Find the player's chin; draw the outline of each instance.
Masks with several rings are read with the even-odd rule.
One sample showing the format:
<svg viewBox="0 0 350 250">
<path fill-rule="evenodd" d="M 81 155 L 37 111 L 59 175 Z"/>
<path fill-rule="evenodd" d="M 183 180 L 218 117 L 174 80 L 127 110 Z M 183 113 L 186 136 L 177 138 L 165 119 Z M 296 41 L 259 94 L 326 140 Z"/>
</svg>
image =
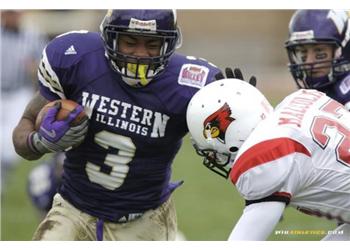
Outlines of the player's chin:
<svg viewBox="0 0 350 250">
<path fill-rule="evenodd" d="M 308 76 L 312 78 L 320 78 L 325 76 L 329 73 L 323 70 L 319 70 L 315 69 L 317 70 L 306 70 L 307 77 Z"/>
<path fill-rule="evenodd" d="M 327 74 L 327 72 L 321 71 L 313 71 L 312 73 L 312 77 L 317 78 L 325 77 Z"/>
</svg>

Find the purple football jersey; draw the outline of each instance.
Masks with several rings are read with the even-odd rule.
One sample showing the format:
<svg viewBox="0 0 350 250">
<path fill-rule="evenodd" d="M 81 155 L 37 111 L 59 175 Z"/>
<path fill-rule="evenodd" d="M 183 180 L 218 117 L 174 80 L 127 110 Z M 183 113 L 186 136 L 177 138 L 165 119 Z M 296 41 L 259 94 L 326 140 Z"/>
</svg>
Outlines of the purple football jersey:
<svg viewBox="0 0 350 250">
<path fill-rule="evenodd" d="M 335 83 L 322 90 L 322 92 L 326 93 L 328 96 L 334 99 L 344 105 L 348 104 L 347 105 L 348 110 L 349 109 L 350 101 L 350 74 L 347 74 Z"/>
<path fill-rule="evenodd" d="M 39 69 L 40 91 L 43 96 L 50 100 L 65 98 L 76 101 L 85 107 L 90 116 L 89 130 L 84 142 L 78 147 L 66 153 L 63 178 L 59 191 L 63 197 L 80 210 L 105 220 L 116 221 L 129 213 L 140 213 L 157 207 L 169 198 L 171 192 L 181 183 L 170 183 L 171 164 L 182 143 L 182 139 L 188 131 L 186 123 L 186 108 L 191 98 L 202 86 L 213 81 L 219 69 L 205 60 L 174 54 L 165 70 L 144 88 L 133 88 L 123 82 L 120 75 L 111 69 L 99 34 L 81 31 L 67 34 L 55 38 L 45 49 Z"/>
</svg>

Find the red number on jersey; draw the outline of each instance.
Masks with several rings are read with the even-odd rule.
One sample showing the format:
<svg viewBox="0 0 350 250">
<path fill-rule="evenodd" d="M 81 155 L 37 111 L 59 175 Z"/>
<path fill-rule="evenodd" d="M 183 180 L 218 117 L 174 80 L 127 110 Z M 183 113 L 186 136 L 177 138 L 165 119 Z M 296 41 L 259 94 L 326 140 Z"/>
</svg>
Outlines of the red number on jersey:
<svg viewBox="0 0 350 250">
<path fill-rule="evenodd" d="M 313 121 L 311 128 L 311 133 L 315 142 L 323 149 L 325 149 L 329 143 L 330 137 L 329 133 L 327 133 L 327 129 L 336 129 L 341 138 L 338 143 L 335 150 L 336 156 L 338 161 L 350 168 L 350 130 L 342 124 L 336 119 L 332 119 L 328 117 L 322 116 L 316 116 Z M 343 106 L 337 102 L 331 99 L 321 110 L 331 114 L 338 118 L 342 116 L 339 112 L 342 108 L 345 110 Z"/>
</svg>

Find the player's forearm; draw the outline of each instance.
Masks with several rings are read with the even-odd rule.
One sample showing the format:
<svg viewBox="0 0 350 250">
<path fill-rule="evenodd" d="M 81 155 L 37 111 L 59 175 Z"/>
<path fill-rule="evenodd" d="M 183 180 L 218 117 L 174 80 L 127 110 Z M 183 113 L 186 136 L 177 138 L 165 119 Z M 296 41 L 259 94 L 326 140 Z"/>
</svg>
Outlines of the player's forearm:
<svg viewBox="0 0 350 250">
<path fill-rule="evenodd" d="M 37 115 L 44 105 L 49 102 L 37 91 L 31 100 L 27 105 L 21 119 L 16 127 L 13 132 L 13 143 L 16 151 L 19 155 L 28 160 L 35 160 L 40 158 L 43 154 L 38 153 L 34 150 L 28 145 L 28 135 L 34 131 L 34 126 Z"/>
<path fill-rule="evenodd" d="M 273 230 L 278 222 L 280 218 L 283 213 L 285 207 L 285 203 L 281 202 L 262 202 L 249 205 L 245 208 L 244 212 L 231 233 L 228 240 L 266 240 Z"/>
<path fill-rule="evenodd" d="M 35 160 L 40 158 L 44 154 L 39 154 L 29 147 L 28 142 L 28 137 L 34 130 L 34 122 L 26 118 L 22 118 L 19 123 L 16 127 L 13 132 L 13 143 L 17 154 L 24 158 L 28 160 Z"/>
</svg>

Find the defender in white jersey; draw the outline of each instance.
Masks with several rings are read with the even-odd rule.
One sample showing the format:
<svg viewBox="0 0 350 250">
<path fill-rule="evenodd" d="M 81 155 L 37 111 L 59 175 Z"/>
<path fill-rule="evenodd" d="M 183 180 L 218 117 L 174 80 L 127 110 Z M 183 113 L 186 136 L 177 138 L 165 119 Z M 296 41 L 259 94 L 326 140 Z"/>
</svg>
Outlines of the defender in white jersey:
<svg viewBox="0 0 350 250">
<path fill-rule="evenodd" d="M 231 233 L 229 240 L 266 240 L 278 222 L 286 206 L 288 205 L 308 214 L 335 220 L 344 223 L 335 230 L 341 230 L 344 234 L 333 236 L 327 236 L 324 240 L 350 240 L 350 113 L 339 103 L 316 90 L 301 89 L 286 97 L 274 110 L 261 92 L 246 82 L 235 79 L 224 79 L 208 85 L 195 94 L 188 107 L 187 114 L 188 126 L 197 152 L 205 158 L 204 162 L 207 167 L 225 177 L 229 177 L 241 195 L 246 201 L 246 207 L 241 217 Z"/>
</svg>

